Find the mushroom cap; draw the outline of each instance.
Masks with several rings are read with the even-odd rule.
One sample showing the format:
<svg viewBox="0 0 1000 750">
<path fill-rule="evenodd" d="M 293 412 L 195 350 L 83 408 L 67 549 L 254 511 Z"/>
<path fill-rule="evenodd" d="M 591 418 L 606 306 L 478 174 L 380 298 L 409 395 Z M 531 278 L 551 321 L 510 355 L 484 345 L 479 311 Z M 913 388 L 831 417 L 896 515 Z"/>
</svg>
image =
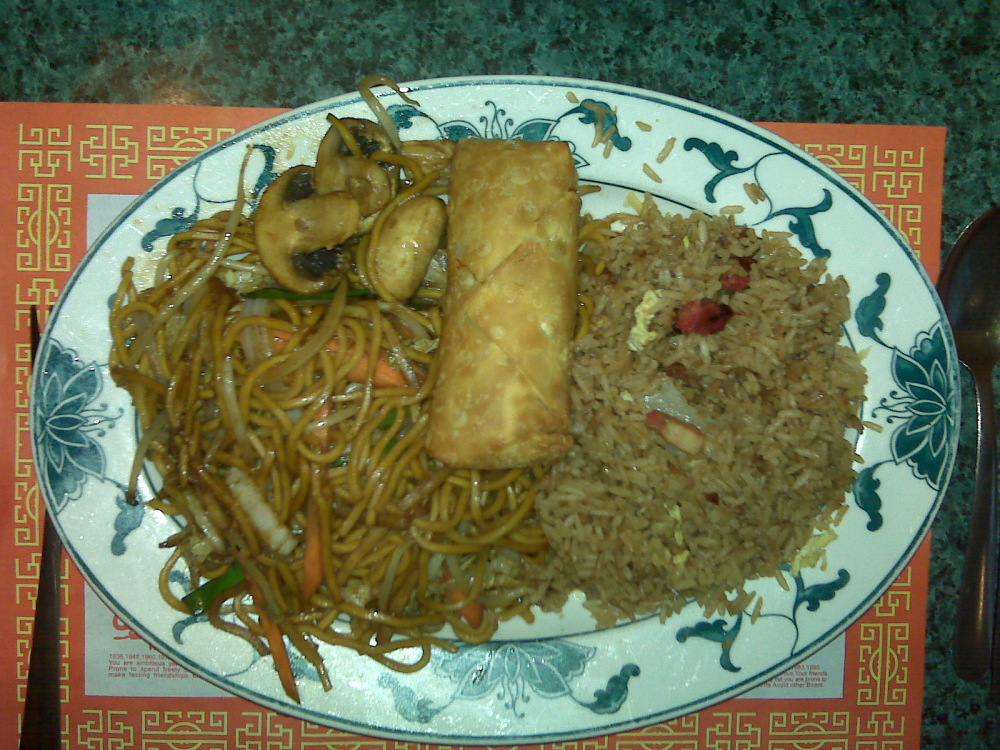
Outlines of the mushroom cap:
<svg viewBox="0 0 1000 750">
<path fill-rule="evenodd" d="M 392 141 L 381 125 L 371 120 L 360 118 L 339 118 L 341 122 L 353 136 L 357 144 L 364 156 L 371 157 L 374 152 L 379 151 L 390 153 L 394 151 Z M 335 116 L 329 115 L 328 120 Z M 348 151 L 344 146 L 345 153 Z"/>
<path fill-rule="evenodd" d="M 320 194 L 316 192 L 314 184 L 315 169 L 311 166 L 301 165 L 288 169 L 266 188 L 254 215 L 255 236 L 259 255 L 263 264 L 278 283 L 292 291 L 304 294 L 314 294 L 334 287 L 343 276 L 344 261 L 342 244 L 351 237 L 359 225 L 361 214 L 357 199 L 346 190 Z"/>
<path fill-rule="evenodd" d="M 380 295 L 395 300 L 406 300 L 414 294 L 425 277 L 431 259 L 441 245 L 447 219 L 447 208 L 440 198 L 429 195 L 418 195 L 401 204 L 386 218 L 375 247 L 369 249 L 369 269 Z"/>
<path fill-rule="evenodd" d="M 394 167 L 387 168 L 369 157 L 379 151 L 392 152 L 391 142 L 380 126 L 368 120 L 349 118 L 339 120 L 332 118 L 330 127 L 321 142 L 317 154 L 315 181 L 316 192 L 348 191 L 357 199 L 363 216 L 374 214 L 394 196 L 398 169 Z M 362 154 L 355 154 L 345 143 L 342 128 L 350 133 Z"/>
</svg>

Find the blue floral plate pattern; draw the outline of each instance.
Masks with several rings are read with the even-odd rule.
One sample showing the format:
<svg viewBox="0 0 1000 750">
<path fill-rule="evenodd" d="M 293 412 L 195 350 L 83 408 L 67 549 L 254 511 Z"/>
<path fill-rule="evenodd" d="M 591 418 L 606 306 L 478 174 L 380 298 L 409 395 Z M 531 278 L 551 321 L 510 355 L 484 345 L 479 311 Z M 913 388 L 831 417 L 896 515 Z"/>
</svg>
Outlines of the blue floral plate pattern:
<svg viewBox="0 0 1000 750">
<path fill-rule="evenodd" d="M 355 94 L 321 102 L 274 118 L 194 158 L 141 197 L 96 241 L 66 289 L 43 341 L 33 387 L 31 434 L 44 496 L 70 553 L 94 589 L 129 624 L 162 652 L 211 682 L 250 700 L 308 720 L 370 735 L 449 744 L 521 744 L 598 735 L 662 721 L 735 696 L 791 667 L 835 638 L 872 605 L 905 566 L 929 528 L 951 471 L 957 441 L 958 361 L 932 285 L 903 238 L 876 208 L 830 169 L 768 131 L 698 104 L 643 90 L 571 79 L 493 77 L 442 79 L 409 84 L 410 101 L 386 90 L 379 95 L 405 139 L 485 137 L 568 141 L 583 180 L 603 189 L 586 197 L 586 209 L 598 216 L 627 207 L 629 195 L 653 194 L 667 210 L 718 212 L 723 206 L 741 206 L 741 223 L 788 232 L 807 258 L 826 258 L 831 272 L 848 278 L 853 317 L 844 327 L 845 340 L 862 352 L 869 377 L 862 419 L 878 426 L 855 439 L 860 462 L 848 512 L 827 552 L 826 567 L 797 571 L 786 588 L 771 580 L 754 583 L 766 604 L 759 616 L 707 617 L 694 605 L 662 623 L 656 617 L 598 632 L 578 600 L 530 624 L 507 623 L 492 643 L 435 655 L 426 670 L 402 676 L 343 649 L 326 650 L 334 689 L 325 693 L 304 659 L 293 658 L 303 699 L 299 706 L 286 699 L 270 661 L 196 617 L 184 618 L 161 602 L 155 578 L 165 554 L 156 544 L 175 530 L 170 519 L 125 503 L 123 490 L 137 438 L 130 400 L 110 379 L 107 368 L 110 339 L 106 315 L 122 261 L 132 255 L 142 261 L 162 249 L 169 235 L 234 202 L 239 161 L 251 146 L 250 178 L 260 188 L 290 165 L 311 161 L 329 113 L 366 117 L 368 109 Z M 150 497 L 157 479 L 144 475 L 139 494 Z M 755 203 L 747 193 L 746 182 L 761 187 Z M 172 583 L 182 592 L 190 583 L 179 576 Z"/>
</svg>

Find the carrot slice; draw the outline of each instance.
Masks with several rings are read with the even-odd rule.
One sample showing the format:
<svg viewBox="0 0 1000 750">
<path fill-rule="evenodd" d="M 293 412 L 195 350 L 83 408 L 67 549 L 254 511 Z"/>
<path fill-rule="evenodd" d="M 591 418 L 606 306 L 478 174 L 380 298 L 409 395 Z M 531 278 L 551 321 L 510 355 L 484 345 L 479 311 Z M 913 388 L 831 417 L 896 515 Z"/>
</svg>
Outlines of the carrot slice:
<svg viewBox="0 0 1000 750">
<path fill-rule="evenodd" d="M 258 613 L 259 620 L 264 632 L 272 653 L 272 657 L 282 686 L 286 693 L 297 703 L 301 702 L 288 654 L 280 627 L 266 614 L 264 610 L 262 593 L 257 585 L 251 585 L 251 591 Z"/>
<path fill-rule="evenodd" d="M 317 446 L 323 451 L 328 447 L 330 438 L 330 426 L 324 425 L 312 428 L 305 433 L 305 437 L 312 445 Z M 322 423 L 331 416 L 331 409 L 329 401 L 324 401 L 319 407 L 314 416 L 316 422 Z"/>
<path fill-rule="evenodd" d="M 383 351 L 377 359 L 374 376 L 374 384 L 379 387 L 396 387 L 408 385 L 405 376 L 391 364 L 388 356 Z M 367 382 L 370 361 L 368 355 L 364 352 L 346 376 L 351 381 L 361 383 Z M 270 329 L 277 348 L 279 352 L 291 338 L 292 334 L 287 331 L 279 329 Z M 341 346 L 340 341 L 334 337 L 325 344 L 326 349 L 332 353 L 339 353 Z"/>
<path fill-rule="evenodd" d="M 476 629 L 480 628 L 483 622 L 485 610 L 482 604 L 475 600 L 468 600 L 469 592 L 459 587 L 454 587 L 446 590 L 446 595 L 449 601 L 455 604 L 467 601 L 467 603 L 458 610 L 462 616 L 470 626 Z"/>
<path fill-rule="evenodd" d="M 303 604 L 307 603 L 316 592 L 323 580 L 323 564 L 319 513 L 314 501 L 309 501 L 307 509 L 307 516 L 305 530 L 302 591 Z"/>
</svg>

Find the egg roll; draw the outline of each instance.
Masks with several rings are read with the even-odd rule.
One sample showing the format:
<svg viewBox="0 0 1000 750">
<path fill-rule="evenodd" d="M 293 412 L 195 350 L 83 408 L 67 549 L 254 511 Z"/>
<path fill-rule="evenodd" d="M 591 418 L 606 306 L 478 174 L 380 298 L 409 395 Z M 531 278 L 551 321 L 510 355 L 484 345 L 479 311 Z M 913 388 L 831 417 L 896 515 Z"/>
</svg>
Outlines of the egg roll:
<svg viewBox="0 0 1000 750">
<path fill-rule="evenodd" d="M 433 394 L 427 444 L 431 456 L 453 467 L 488 469 L 523 467 L 554 460 L 570 449 L 569 358 L 577 310 L 579 199 L 574 161 L 567 143 L 469 139 L 458 142 L 452 162 L 447 250 L 448 284 L 443 303 L 443 322 L 439 350 L 439 370 Z"/>
</svg>

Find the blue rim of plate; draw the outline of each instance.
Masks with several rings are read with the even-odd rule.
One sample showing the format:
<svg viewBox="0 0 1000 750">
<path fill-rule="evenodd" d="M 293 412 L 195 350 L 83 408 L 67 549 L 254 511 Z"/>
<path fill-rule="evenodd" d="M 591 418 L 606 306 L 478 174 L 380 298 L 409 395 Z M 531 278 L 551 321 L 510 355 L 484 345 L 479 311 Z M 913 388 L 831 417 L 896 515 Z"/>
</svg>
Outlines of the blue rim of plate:
<svg viewBox="0 0 1000 750">
<path fill-rule="evenodd" d="M 588 737 L 647 726 L 701 709 L 737 695 L 772 678 L 826 646 L 874 604 L 907 565 L 928 532 L 950 477 L 958 440 L 957 395 L 960 391 L 956 356 L 949 328 L 944 324 L 939 328 L 947 366 L 948 410 L 956 428 L 949 433 L 941 481 L 926 513 L 903 551 L 861 601 L 824 632 L 811 639 L 807 646 L 763 671 L 757 671 L 717 692 L 640 715 L 612 721 L 609 715 L 589 726 L 558 732 L 490 733 L 423 731 L 349 720 L 305 707 L 294 707 L 265 693 L 226 680 L 208 672 L 147 629 L 130 612 L 122 608 L 85 559 L 81 558 L 69 532 L 58 522 L 59 504 L 53 499 L 51 486 L 41 480 L 44 497 L 69 552 L 93 589 L 122 619 L 160 650 L 209 681 L 260 704 L 314 722 L 364 734 L 414 741 L 480 744 L 534 743 Z M 831 184 L 879 225 L 913 267 L 929 299 L 934 302 L 937 321 L 944 321 L 944 313 L 928 276 L 900 232 L 858 190 L 826 165 L 770 131 L 706 106 L 671 96 L 633 87 L 579 79 L 526 76 L 481 76 L 424 80 L 403 84 L 405 91 L 418 99 L 422 92 L 456 88 L 524 86 L 625 97 L 712 121 L 776 150 Z M 134 211 L 167 185 L 186 176 L 220 152 L 321 113 L 360 103 L 361 98 L 356 92 L 308 105 L 268 119 L 197 155 L 140 196 L 100 235 L 71 277 L 52 314 L 52 322 L 57 323 L 64 304 L 98 252 Z M 32 445 L 38 454 L 39 430 L 35 408 L 31 412 Z M 56 326 L 51 325 L 43 335 L 41 352 Z M 32 378 L 32 402 L 39 386 L 39 373 Z M 561 640 L 564 636 L 545 636 L 537 641 Z M 394 100 L 394 93 L 379 94 L 381 100 Z"/>
</svg>

